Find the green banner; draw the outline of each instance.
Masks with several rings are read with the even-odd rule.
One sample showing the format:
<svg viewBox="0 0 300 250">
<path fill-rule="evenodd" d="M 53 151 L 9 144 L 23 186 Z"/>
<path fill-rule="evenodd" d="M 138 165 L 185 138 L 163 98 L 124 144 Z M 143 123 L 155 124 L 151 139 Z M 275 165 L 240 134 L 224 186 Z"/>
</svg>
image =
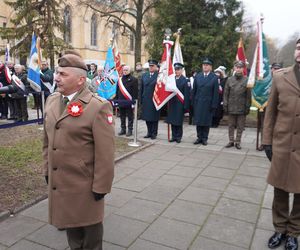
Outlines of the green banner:
<svg viewBox="0 0 300 250">
<path fill-rule="evenodd" d="M 263 48 L 262 47 L 263 59 L 263 79 L 259 79 L 257 75 L 256 77 L 255 84 L 253 88 L 252 89 L 252 101 L 255 106 L 261 111 L 267 106 L 267 103 L 272 83 L 272 75 L 270 67 L 266 40 L 264 34 L 262 34 L 262 38 L 263 40 L 262 44 Z"/>
</svg>

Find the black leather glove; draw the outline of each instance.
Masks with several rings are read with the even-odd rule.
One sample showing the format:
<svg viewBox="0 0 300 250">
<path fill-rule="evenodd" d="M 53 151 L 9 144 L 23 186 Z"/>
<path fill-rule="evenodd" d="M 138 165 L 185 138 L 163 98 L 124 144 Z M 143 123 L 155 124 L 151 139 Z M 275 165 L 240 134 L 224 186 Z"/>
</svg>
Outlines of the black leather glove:
<svg viewBox="0 0 300 250">
<path fill-rule="evenodd" d="M 45 180 L 48 186 L 48 176 L 45 176 Z"/>
<path fill-rule="evenodd" d="M 99 201 L 99 200 L 103 199 L 106 194 L 103 194 L 92 192 L 94 196 L 95 201 Z"/>
<path fill-rule="evenodd" d="M 264 145 L 264 146 L 265 153 L 267 157 L 271 162 L 272 158 L 272 145 Z"/>
</svg>

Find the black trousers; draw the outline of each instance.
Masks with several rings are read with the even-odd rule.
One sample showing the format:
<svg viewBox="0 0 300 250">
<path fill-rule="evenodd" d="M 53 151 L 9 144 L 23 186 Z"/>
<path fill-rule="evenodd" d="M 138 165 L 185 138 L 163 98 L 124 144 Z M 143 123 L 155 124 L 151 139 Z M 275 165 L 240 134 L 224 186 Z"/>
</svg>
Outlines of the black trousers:
<svg viewBox="0 0 300 250">
<path fill-rule="evenodd" d="M 103 224 L 101 223 L 103 222 L 92 225 L 83 227 L 71 228 L 67 228 L 66 230 L 68 242 L 71 250 L 102 250 L 103 228 Z"/>
<path fill-rule="evenodd" d="M 274 197 L 272 206 L 272 210 L 273 224 L 276 231 L 282 233 L 286 233 L 291 236 L 296 237 L 300 236 L 300 194 L 294 194 L 294 198 L 292 206 L 291 213 L 289 207 L 289 193 L 283 190 L 274 187 Z"/>
<path fill-rule="evenodd" d="M 207 141 L 208 139 L 209 132 L 210 128 L 209 126 L 197 126 L 199 125 L 196 126 L 197 134 L 198 139 L 199 139 L 203 141 Z"/>
<path fill-rule="evenodd" d="M 172 138 L 175 139 L 179 139 L 181 140 L 183 133 L 183 126 L 181 125 L 182 126 L 171 125 L 172 134 Z"/>
<path fill-rule="evenodd" d="M 147 135 L 152 136 L 157 136 L 158 130 L 158 121 L 146 121 L 147 129 L 148 130 Z"/>
<path fill-rule="evenodd" d="M 8 114 L 8 96 L 6 95 L 5 97 L 1 96 L 0 97 L 1 112 L 1 116 L 6 116 L 7 118 Z"/>
<path fill-rule="evenodd" d="M 122 130 L 126 131 L 126 115 L 128 119 L 128 130 L 133 130 L 133 109 L 131 107 L 125 108 L 121 108 L 120 106 L 119 110 L 120 112 L 121 128 Z"/>
<path fill-rule="evenodd" d="M 28 98 L 25 97 L 21 98 L 15 99 L 16 118 L 19 120 L 26 121 L 28 120 L 28 116 L 27 103 L 27 99 Z"/>
</svg>

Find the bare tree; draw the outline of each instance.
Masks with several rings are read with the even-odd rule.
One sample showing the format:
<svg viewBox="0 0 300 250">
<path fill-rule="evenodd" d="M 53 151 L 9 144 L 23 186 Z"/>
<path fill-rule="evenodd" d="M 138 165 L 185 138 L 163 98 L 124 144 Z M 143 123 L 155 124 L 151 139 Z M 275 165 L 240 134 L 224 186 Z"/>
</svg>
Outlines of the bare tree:
<svg viewBox="0 0 300 250">
<path fill-rule="evenodd" d="M 147 34 L 146 21 L 147 17 L 151 12 L 155 6 L 158 2 L 158 0 L 94 0 L 78 0 L 78 3 L 83 6 L 87 7 L 97 13 L 103 18 L 106 18 L 107 23 L 113 23 L 114 27 L 118 28 L 122 30 L 121 35 L 126 34 L 126 31 L 128 31 L 134 36 L 135 48 L 134 47 L 135 55 L 135 63 L 142 60 L 141 59 L 142 36 Z"/>
</svg>

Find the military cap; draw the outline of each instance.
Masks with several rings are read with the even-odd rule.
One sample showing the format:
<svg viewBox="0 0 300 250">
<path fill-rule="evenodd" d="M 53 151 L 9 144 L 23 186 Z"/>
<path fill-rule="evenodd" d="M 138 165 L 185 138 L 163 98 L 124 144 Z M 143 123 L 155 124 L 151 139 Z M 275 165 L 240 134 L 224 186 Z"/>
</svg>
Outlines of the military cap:
<svg viewBox="0 0 300 250">
<path fill-rule="evenodd" d="M 151 60 L 148 60 L 149 65 L 154 65 L 158 66 L 158 61 L 154 59 L 149 59 Z"/>
<path fill-rule="evenodd" d="M 245 67 L 245 63 L 242 61 L 241 60 L 237 60 L 236 62 L 235 60 L 234 66 L 237 67 L 243 67 L 241 68 Z"/>
<path fill-rule="evenodd" d="M 281 63 L 273 63 L 271 66 L 272 69 L 281 69 L 283 67 Z"/>
<path fill-rule="evenodd" d="M 79 68 L 87 71 L 87 67 L 82 58 L 74 54 L 65 54 L 65 55 L 59 58 L 58 61 L 58 66 L 61 67 L 70 67 Z"/>
<path fill-rule="evenodd" d="M 184 68 L 184 65 L 181 63 L 177 63 L 179 62 L 175 63 L 174 64 L 174 68 L 176 68 L 180 69 Z"/>
<path fill-rule="evenodd" d="M 211 58 L 209 58 L 207 57 L 203 59 L 202 64 L 206 64 L 211 65 L 213 64 L 213 62 Z"/>
</svg>

